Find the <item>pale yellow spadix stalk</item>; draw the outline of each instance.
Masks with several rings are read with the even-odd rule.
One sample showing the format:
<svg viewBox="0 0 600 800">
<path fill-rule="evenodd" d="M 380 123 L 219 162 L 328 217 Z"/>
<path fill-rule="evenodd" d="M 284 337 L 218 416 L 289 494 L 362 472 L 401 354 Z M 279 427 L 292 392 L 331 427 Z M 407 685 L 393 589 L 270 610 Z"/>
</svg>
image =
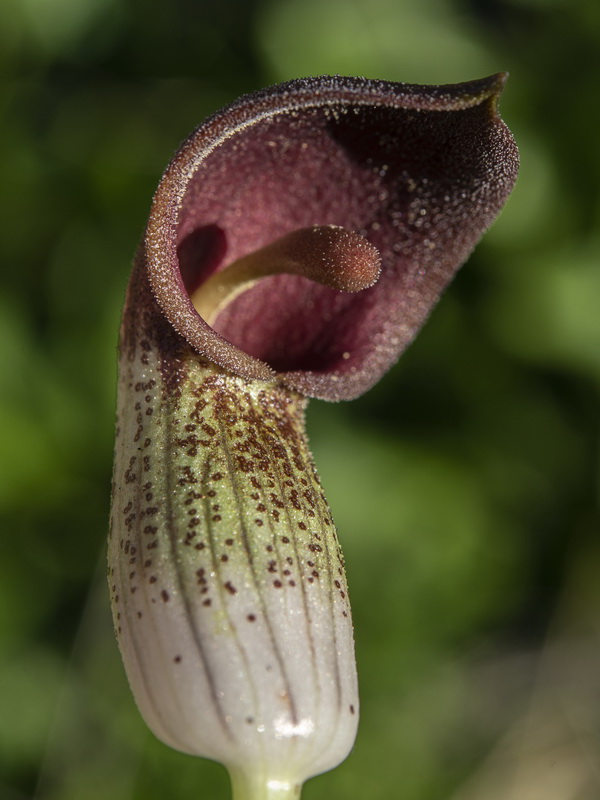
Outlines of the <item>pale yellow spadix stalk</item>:
<svg viewBox="0 0 600 800">
<path fill-rule="evenodd" d="M 352 231 L 330 225 L 296 230 L 239 259 L 225 269 L 210 276 L 191 297 L 195 309 L 208 324 L 213 324 L 220 311 L 240 294 L 251 289 L 260 278 L 281 274 L 299 275 L 342 291 L 357 291 L 374 284 L 380 273 L 380 256 L 365 239 Z"/>
</svg>

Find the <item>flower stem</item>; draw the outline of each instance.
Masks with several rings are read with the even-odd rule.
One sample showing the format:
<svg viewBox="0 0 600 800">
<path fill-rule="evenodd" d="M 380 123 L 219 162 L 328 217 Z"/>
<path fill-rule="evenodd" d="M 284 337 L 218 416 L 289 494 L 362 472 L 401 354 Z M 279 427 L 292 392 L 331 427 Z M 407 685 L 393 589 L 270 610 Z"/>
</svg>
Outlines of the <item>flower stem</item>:
<svg viewBox="0 0 600 800">
<path fill-rule="evenodd" d="M 301 784 L 294 781 L 269 779 L 263 776 L 251 775 L 239 772 L 231 772 L 232 800 L 299 800 L 301 792 Z"/>
</svg>

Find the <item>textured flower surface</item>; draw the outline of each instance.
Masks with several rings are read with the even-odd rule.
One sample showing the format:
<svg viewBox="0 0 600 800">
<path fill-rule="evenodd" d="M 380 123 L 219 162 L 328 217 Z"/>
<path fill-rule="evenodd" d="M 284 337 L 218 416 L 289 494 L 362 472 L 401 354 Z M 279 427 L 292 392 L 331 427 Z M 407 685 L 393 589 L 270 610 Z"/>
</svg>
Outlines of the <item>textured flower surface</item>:
<svg viewBox="0 0 600 800">
<path fill-rule="evenodd" d="M 518 159 L 513 139 L 495 111 L 504 75 L 462 85 L 426 87 L 335 77 L 299 80 L 247 96 L 205 122 L 180 148 L 159 185 L 129 286 L 121 333 L 118 420 L 108 569 L 115 625 L 128 676 L 141 713 L 157 736 L 178 750 L 222 761 L 230 771 L 236 798 L 297 797 L 304 779 L 337 765 L 352 748 L 359 714 L 352 628 L 342 554 L 304 434 L 305 398 L 351 399 L 371 387 L 411 341 L 444 288 L 499 211 L 515 181 Z"/>
</svg>

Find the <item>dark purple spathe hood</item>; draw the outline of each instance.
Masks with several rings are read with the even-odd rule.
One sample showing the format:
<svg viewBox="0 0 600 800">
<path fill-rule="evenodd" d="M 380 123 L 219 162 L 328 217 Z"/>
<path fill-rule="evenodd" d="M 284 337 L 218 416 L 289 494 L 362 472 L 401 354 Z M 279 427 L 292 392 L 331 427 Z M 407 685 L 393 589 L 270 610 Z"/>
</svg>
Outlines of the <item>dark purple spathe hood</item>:
<svg viewBox="0 0 600 800">
<path fill-rule="evenodd" d="M 351 78 L 326 77 L 298 80 L 246 96 L 206 121 L 182 146 L 165 173 L 155 197 L 132 291 L 151 289 L 153 312 L 165 317 L 167 324 L 199 354 L 243 378 L 278 381 L 306 395 L 337 401 L 358 396 L 374 384 L 415 336 L 440 294 L 502 207 L 515 181 L 519 157 L 512 137 L 495 110 L 506 77 L 497 76 L 459 85 L 427 87 Z M 295 231 L 313 226 L 337 226 L 363 236 L 381 255 L 381 274 L 374 286 L 352 293 L 315 282 L 314 262 L 310 278 L 282 273 L 265 278 L 227 303 L 209 326 L 196 311 L 190 298 L 213 273 Z M 338 271 L 361 272 L 361 240 L 355 236 L 355 246 L 347 247 Z"/>
</svg>

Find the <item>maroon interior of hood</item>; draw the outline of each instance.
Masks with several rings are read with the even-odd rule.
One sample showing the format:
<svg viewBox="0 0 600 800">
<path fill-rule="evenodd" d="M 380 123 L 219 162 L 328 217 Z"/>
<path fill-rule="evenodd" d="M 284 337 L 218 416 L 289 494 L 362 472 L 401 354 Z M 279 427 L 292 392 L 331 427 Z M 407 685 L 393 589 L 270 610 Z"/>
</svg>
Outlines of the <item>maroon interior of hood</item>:
<svg viewBox="0 0 600 800">
<path fill-rule="evenodd" d="M 422 279 L 423 265 L 432 264 L 441 271 L 452 252 L 464 245 L 457 230 L 464 215 L 465 191 L 472 192 L 474 170 L 482 168 L 481 155 L 489 144 L 481 113 L 476 109 L 458 112 L 421 112 L 381 107 L 303 109 L 257 122 L 222 142 L 203 162 L 189 184 L 182 207 L 177 239 L 181 274 L 189 294 L 212 273 L 294 229 L 314 225 L 338 225 L 361 233 L 382 253 L 382 274 L 376 286 L 355 294 L 341 293 L 296 276 L 282 275 L 264 279 L 231 302 L 218 316 L 212 327 L 239 348 L 281 371 L 300 370 L 344 372 L 361 368 L 388 323 L 402 314 L 411 290 Z M 467 232 L 472 237 L 477 222 L 470 218 Z M 444 251 L 454 235 L 459 238 Z"/>
</svg>

